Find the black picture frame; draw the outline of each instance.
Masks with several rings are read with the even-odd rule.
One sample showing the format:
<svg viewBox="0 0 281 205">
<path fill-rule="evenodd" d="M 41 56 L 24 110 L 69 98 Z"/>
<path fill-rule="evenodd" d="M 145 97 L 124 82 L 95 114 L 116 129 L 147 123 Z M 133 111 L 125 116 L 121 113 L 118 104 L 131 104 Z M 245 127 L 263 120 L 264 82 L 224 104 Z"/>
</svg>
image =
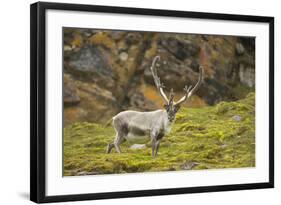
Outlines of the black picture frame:
<svg viewBox="0 0 281 205">
<path fill-rule="evenodd" d="M 55 3 L 39 2 L 31 5 L 30 10 L 30 71 L 30 164 L 30 199 L 35 202 L 39 203 L 84 200 L 91 200 L 115 198 L 132 197 L 163 195 L 221 191 L 269 188 L 274 188 L 274 18 L 262 16 L 237 15 L 210 13 L 150 9 L 117 7 L 90 5 L 75 4 Z M 126 14 L 145 15 L 165 17 L 172 17 L 221 20 L 256 22 L 261 22 L 269 24 L 269 117 L 269 182 L 230 185 L 210 186 L 186 188 L 176 188 L 152 190 L 145 190 L 117 192 L 97 193 L 66 195 L 46 196 L 46 183 L 45 179 L 46 173 L 45 164 L 46 152 L 46 128 L 45 124 L 46 108 L 46 85 L 45 76 L 46 72 L 45 61 L 46 17 L 46 9 L 76 11 Z"/>
</svg>

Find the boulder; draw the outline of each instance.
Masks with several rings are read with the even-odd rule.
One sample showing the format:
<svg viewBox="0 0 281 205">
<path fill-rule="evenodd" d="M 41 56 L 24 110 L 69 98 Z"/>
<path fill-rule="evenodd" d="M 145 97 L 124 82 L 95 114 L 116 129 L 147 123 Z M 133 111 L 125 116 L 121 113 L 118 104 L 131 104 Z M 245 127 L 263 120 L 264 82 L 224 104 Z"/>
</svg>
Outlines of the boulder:
<svg viewBox="0 0 281 205">
<path fill-rule="evenodd" d="M 240 122 L 242 119 L 243 118 L 239 115 L 235 115 L 231 118 L 235 121 Z"/>
<path fill-rule="evenodd" d="M 195 166 L 199 165 L 199 163 L 190 161 L 187 161 L 181 165 L 180 168 L 184 170 L 192 170 Z"/>
<path fill-rule="evenodd" d="M 146 145 L 144 144 L 133 144 L 133 145 L 129 147 L 132 149 L 145 149 L 146 147 Z"/>
</svg>

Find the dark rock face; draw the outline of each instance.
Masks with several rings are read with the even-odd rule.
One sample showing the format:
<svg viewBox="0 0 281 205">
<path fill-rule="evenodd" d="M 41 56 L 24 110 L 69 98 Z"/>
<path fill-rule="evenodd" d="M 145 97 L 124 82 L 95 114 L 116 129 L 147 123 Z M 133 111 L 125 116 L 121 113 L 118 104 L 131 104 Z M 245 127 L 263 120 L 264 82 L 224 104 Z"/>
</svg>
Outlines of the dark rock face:
<svg viewBox="0 0 281 205">
<path fill-rule="evenodd" d="M 113 76 L 114 77 L 113 71 L 110 65 L 109 66 L 108 54 L 107 52 L 94 46 L 86 46 L 71 56 L 67 67 L 68 71 L 77 78 L 79 78 L 83 80 L 87 80 L 97 84 L 102 87 L 109 88 L 115 87 L 114 86 Z"/>
<path fill-rule="evenodd" d="M 128 108 L 131 109 L 143 111 L 147 111 L 156 110 L 157 108 L 153 102 L 145 98 L 145 96 L 140 92 L 132 92 L 128 94 L 129 103 L 128 106 L 125 106 L 124 109 Z"/>
<path fill-rule="evenodd" d="M 186 84 L 191 84 L 191 82 L 193 82 L 192 76 L 193 78 L 195 74 L 187 68 L 186 67 L 180 70 L 180 72 L 173 72 L 172 73 L 173 69 L 167 69 L 167 66 L 166 69 L 162 69 L 160 73 L 159 71 L 159 76 L 161 79 L 161 81 L 165 82 L 165 86 L 168 88 L 172 88 L 176 91 L 179 91 L 183 89 Z M 147 82 L 153 83 L 151 79 L 152 77 L 150 73 L 150 70 L 147 69 L 145 73 L 146 74 L 145 76 L 147 80 Z M 169 72 L 169 75 L 165 74 L 165 70 Z M 173 67 L 176 68 L 178 68 L 178 66 Z M 182 75 L 184 74 L 189 74 L 187 75 Z M 171 89 L 166 89 L 169 90 Z"/>
<path fill-rule="evenodd" d="M 164 36 L 164 37 L 160 39 L 160 43 L 163 48 L 164 48 L 180 60 L 185 60 L 187 57 L 194 56 L 198 55 L 200 49 L 199 45 L 194 42 L 180 38 L 179 38 L 172 36 L 167 36 L 169 37 Z"/>
<path fill-rule="evenodd" d="M 112 74 L 112 70 L 108 64 L 108 62 L 105 58 L 105 57 L 99 49 L 93 46 L 89 46 L 83 48 L 78 52 L 72 56 L 69 62 L 69 64 L 73 69 L 78 71 L 79 72 L 91 74 L 97 72 L 106 75 L 110 75 Z"/>
<path fill-rule="evenodd" d="M 202 97 L 207 103 L 208 104 L 212 105 L 217 103 L 224 99 L 223 96 L 227 95 L 229 91 L 230 92 L 231 92 L 229 87 L 227 86 L 225 86 L 212 78 L 206 78 L 202 87 L 201 89 L 200 87 L 200 94 Z"/>
<path fill-rule="evenodd" d="M 77 105 L 80 101 L 80 97 L 78 96 L 77 89 L 74 83 L 74 81 L 70 76 L 70 75 L 65 74 L 64 77 L 64 104 L 67 106 L 73 105 Z"/>
<path fill-rule="evenodd" d="M 142 35 L 139 33 L 128 33 L 125 38 L 125 40 L 126 44 L 130 45 L 139 43 L 142 39 Z"/>
<path fill-rule="evenodd" d="M 177 60 L 172 58 L 168 59 L 162 58 L 162 62 L 160 67 L 158 70 L 158 74 L 161 80 L 165 85 L 168 88 L 172 88 L 177 91 L 181 91 L 184 87 L 184 86 L 188 84 L 188 85 L 195 84 L 197 81 L 198 77 L 198 73 L 194 71 L 187 65 L 182 64 Z M 151 72 L 149 67 L 147 67 L 144 72 L 144 77 L 147 83 L 153 84 L 154 83 Z"/>
<path fill-rule="evenodd" d="M 198 71 L 199 65 L 198 60 L 198 56 L 200 48 L 196 42 L 184 39 L 177 36 L 171 36 L 171 34 L 167 35 L 163 34 L 158 42 L 158 52 L 161 57 L 160 67 L 158 70 L 158 74 L 161 79 L 165 85 L 168 89 L 172 88 L 177 91 L 182 91 L 185 85 L 191 85 L 196 83 L 198 78 Z M 146 81 L 151 84 L 154 84 L 150 68 L 151 61 L 144 71 L 144 77 Z"/>
<path fill-rule="evenodd" d="M 161 58 L 158 74 L 165 86 L 165 93 L 173 88 L 176 93 L 176 98 L 182 97 L 184 85 L 195 85 L 198 79 L 198 69 L 201 64 L 204 68 L 204 81 L 196 94 L 188 104 L 190 106 L 201 106 L 205 104 L 213 105 L 223 100 L 235 100 L 245 97 L 247 93 L 254 90 L 255 86 L 255 39 L 247 37 L 182 34 L 176 34 L 145 32 L 106 31 L 90 29 L 64 29 L 64 88 L 65 124 L 80 121 L 105 122 L 120 111 L 130 109 L 144 111 L 154 110 L 162 107 L 163 101 L 156 91 L 150 69 L 152 59 L 158 54 Z"/>
</svg>

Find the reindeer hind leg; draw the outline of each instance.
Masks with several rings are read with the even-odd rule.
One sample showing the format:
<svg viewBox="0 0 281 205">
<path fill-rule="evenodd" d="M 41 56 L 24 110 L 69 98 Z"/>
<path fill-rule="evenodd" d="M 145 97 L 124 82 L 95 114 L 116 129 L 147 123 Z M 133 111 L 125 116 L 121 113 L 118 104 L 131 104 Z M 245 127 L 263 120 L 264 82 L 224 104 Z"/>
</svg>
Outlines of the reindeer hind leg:
<svg viewBox="0 0 281 205">
<path fill-rule="evenodd" d="M 117 140 L 118 136 L 118 132 L 116 129 L 116 134 L 115 138 L 113 142 L 108 144 L 107 147 L 106 153 L 108 153 L 109 154 L 113 148 L 114 146 L 115 148 L 115 141 Z"/>
<path fill-rule="evenodd" d="M 116 151 L 119 153 L 121 153 L 120 145 L 123 141 L 119 135 L 120 134 L 116 134 L 116 135 L 115 139 L 113 143 L 109 143 L 107 146 L 107 148 L 106 153 L 110 153 L 115 146 Z"/>
<path fill-rule="evenodd" d="M 125 140 L 124 136 L 126 135 L 127 131 L 127 127 L 123 125 L 122 121 L 119 120 L 121 119 L 116 118 L 114 119 L 113 120 L 113 125 L 116 132 L 116 136 L 115 137 L 114 142 L 108 145 L 107 153 L 109 153 L 112 149 L 114 146 L 118 153 L 122 153 L 121 152 L 120 144 L 124 142 Z"/>
<path fill-rule="evenodd" d="M 157 155 L 160 143 L 160 140 L 157 140 L 155 144 L 155 156 L 154 154 L 155 158 Z"/>
<path fill-rule="evenodd" d="M 122 144 L 125 140 L 122 133 L 118 133 L 115 139 L 114 144 L 115 148 L 118 153 L 121 153 L 121 147 L 120 149 L 121 142 Z"/>
<path fill-rule="evenodd" d="M 106 153 L 108 153 L 109 154 L 114 146 L 114 144 L 113 143 L 109 143 L 107 147 Z"/>
</svg>

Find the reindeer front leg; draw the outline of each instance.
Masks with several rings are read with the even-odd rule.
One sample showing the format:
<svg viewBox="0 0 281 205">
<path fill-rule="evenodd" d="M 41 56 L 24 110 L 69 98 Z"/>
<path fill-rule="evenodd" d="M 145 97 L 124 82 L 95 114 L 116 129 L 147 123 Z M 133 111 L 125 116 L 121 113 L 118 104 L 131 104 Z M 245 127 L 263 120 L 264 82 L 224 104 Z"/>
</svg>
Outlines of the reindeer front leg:
<svg viewBox="0 0 281 205">
<path fill-rule="evenodd" d="M 156 143 L 156 141 L 154 137 L 152 140 L 152 157 L 155 157 L 155 153 Z"/>
<path fill-rule="evenodd" d="M 114 144 L 116 150 L 120 155 L 121 152 L 120 145 L 123 141 L 124 140 L 122 136 L 121 134 L 120 136 L 119 132 L 117 136 L 115 139 Z"/>
<path fill-rule="evenodd" d="M 155 146 L 156 142 L 156 135 L 154 134 L 157 134 L 153 131 L 151 131 L 150 135 L 151 139 L 152 153 L 152 157 L 154 157 Z"/>
<path fill-rule="evenodd" d="M 157 139 L 158 135 L 158 132 L 156 131 L 152 131 L 150 134 L 152 146 L 152 157 L 156 157 L 158 150 L 160 142 L 161 141 Z"/>
<path fill-rule="evenodd" d="M 157 156 L 158 151 L 160 143 L 160 140 L 164 137 L 164 133 L 161 132 L 157 134 L 159 135 L 156 136 L 155 148 L 154 153 L 155 151 L 155 156 Z"/>
<path fill-rule="evenodd" d="M 155 156 L 157 156 L 158 151 L 160 143 L 160 140 L 157 140 L 155 144 Z"/>
</svg>

